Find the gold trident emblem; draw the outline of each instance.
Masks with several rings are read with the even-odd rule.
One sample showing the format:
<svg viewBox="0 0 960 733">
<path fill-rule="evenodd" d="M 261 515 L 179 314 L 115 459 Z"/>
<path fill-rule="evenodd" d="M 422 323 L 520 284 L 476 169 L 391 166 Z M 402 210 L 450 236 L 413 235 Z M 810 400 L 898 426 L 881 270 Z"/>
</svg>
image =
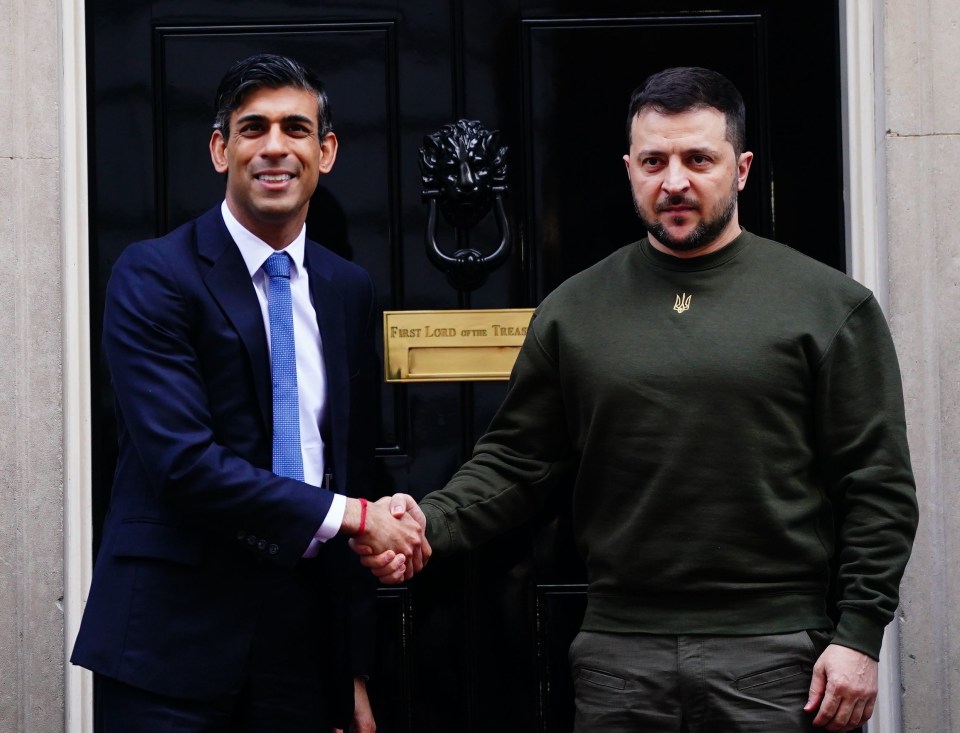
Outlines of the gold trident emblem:
<svg viewBox="0 0 960 733">
<path fill-rule="evenodd" d="M 682 313 L 689 310 L 692 296 L 685 293 L 682 295 L 678 294 L 676 297 L 676 301 L 673 309 L 678 313 Z"/>
</svg>

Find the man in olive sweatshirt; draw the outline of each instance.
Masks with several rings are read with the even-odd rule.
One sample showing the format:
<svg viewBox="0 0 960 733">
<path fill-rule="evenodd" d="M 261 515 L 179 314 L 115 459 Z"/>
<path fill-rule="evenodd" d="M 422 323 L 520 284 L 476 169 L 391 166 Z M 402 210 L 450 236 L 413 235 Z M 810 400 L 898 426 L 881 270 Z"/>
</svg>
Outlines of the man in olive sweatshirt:
<svg viewBox="0 0 960 733">
<path fill-rule="evenodd" d="M 877 661 L 882 635 L 898 604 L 898 588 L 916 530 L 917 506 L 907 444 L 899 368 L 886 322 L 872 293 L 843 274 L 739 227 L 736 195 L 746 184 L 753 154 L 744 150 L 744 104 L 730 81 L 706 69 L 676 68 L 657 73 L 633 93 L 628 116 L 629 152 L 624 157 L 637 211 L 649 234 L 561 285 L 539 306 L 514 370 L 506 399 L 471 458 L 443 489 L 422 499 L 429 542 L 437 554 L 470 549 L 531 517 L 552 489 L 559 466 L 575 455 L 579 465 L 573 500 L 574 532 L 589 575 L 586 617 L 569 655 L 576 685 L 576 733 L 736 733 L 748 731 L 849 731 L 869 720 L 877 693 Z M 362 559 L 376 574 L 396 581 L 398 559 L 387 554 Z M 834 626 L 826 607 L 833 563 L 839 620 Z M 413 499 L 398 494 L 395 504 L 409 506 Z"/>
</svg>

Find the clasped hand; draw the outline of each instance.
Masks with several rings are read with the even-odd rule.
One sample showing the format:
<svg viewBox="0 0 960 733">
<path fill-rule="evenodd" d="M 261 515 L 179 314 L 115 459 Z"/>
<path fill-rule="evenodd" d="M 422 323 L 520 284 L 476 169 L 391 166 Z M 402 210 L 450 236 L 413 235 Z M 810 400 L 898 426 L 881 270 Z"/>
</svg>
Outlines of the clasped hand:
<svg viewBox="0 0 960 733">
<path fill-rule="evenodd" d="M 364 531 L 353 536 L 349 541 L 350 546 L 361 558 L 360 562 L 385 584 L 395 584 L 411 578 L 426 566 L 432 551 L 425 535 L 426 519 L 413 497 L 406 494 L 396 494 L 368 504 Z"/>
</svg>

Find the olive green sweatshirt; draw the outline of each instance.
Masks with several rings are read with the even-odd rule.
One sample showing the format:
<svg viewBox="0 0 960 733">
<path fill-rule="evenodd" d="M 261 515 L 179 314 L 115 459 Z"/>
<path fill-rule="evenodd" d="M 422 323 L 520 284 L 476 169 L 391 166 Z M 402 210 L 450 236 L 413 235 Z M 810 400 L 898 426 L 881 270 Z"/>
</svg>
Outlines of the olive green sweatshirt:
<svg viewBox="0 0 960 733">
<path fill-rule="evenodd" d="M 831 628 L 825 604 L 832 556 L 837 555 L 840 618 L 834 641 L 877 657 L 884 627 L 893 616 L 917 521 L 917 504 L 907 445 L 900 376 L 892 341 L 880 308 L 869 291 L 842 274 L 780 244 L 744 232 L 721 251 L 688 260 L 661 254 L 645 240 L 628 246 L 561 285 L 539 307 L 516 364 L 506 399 L 472 457 L 444 488 L 424 498 L 429 540 L 437 553 L 468 550 L 531 517 L 554 486 L 556 474 L 572 459 L 578 467 L 572 505 L 575 538 L 588 570 L 589 590 L 583 629 L 605 632 L 743 635 Z"/>
</svg>

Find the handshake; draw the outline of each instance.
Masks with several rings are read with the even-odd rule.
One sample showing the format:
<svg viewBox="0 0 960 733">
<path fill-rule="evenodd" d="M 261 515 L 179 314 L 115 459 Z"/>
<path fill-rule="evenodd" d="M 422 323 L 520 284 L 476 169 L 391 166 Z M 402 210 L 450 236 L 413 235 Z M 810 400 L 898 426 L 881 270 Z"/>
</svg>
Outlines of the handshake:
<svg viewBox="0 0 960 733">
<path fill-rule="evenodd" d="M 425 536 L 426 518 L 413 497 L 399 493 L 391 497 L 384 497 L 375 502 L 364 503 L 355 499 L 348 499 L 341 531 L 351 535 L 350 546 L 361 557 L 360 562 L 385 584 L 396 584 L 411 578 L 426 566 L 432 551 Z"/>
</svg>

